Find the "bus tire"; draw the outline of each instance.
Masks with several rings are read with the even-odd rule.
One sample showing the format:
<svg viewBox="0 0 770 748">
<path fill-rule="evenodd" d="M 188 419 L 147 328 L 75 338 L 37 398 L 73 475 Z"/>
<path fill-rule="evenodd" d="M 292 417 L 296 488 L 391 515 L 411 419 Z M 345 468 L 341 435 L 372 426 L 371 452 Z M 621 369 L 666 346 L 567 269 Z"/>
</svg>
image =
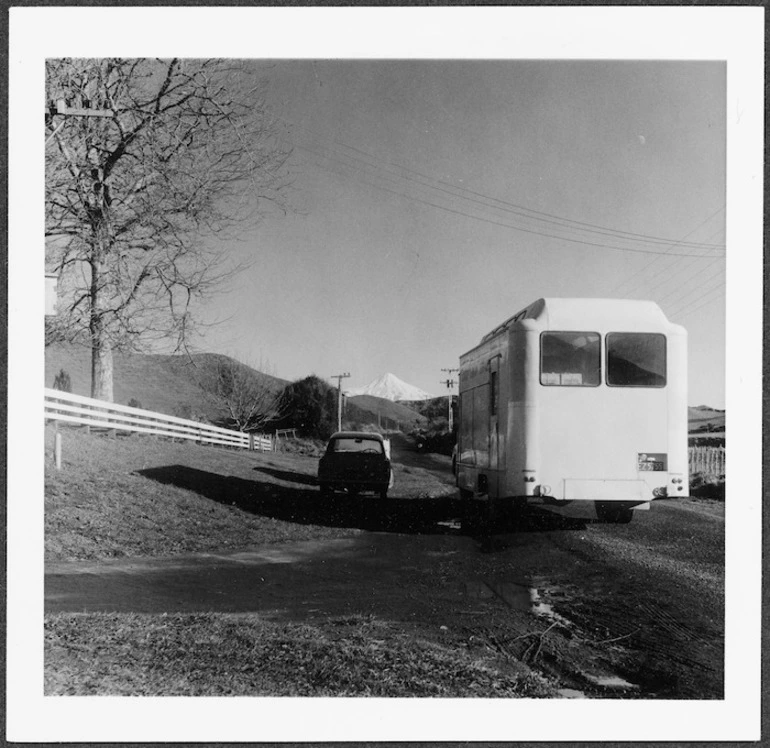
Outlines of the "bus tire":
<svg viewBox="0 0 770 748">
<path fill-rule="evenodd" d="M 629 524 L 633 517 L 633 509 L 625 507 L 621 507 L 613 506 L 613 502 L 596 502 L 596 513 L 599 520 L 606 523 L 619 524 Z"/>
</svg>

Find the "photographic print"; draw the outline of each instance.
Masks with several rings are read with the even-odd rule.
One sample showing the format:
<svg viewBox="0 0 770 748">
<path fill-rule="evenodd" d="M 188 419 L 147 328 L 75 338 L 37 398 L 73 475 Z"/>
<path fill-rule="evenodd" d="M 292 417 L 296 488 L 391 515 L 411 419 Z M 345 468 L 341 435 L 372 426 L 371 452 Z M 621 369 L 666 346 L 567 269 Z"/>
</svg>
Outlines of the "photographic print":
<svg viewBox="0 0 770 748">
<path fill-rule="evenodd" d="M 761 190 L 761 41 L 740 37 L 757 9 L 428 9 L 38 9 L 18 12 L 11 26 L 12 53 L 42 16 L 150 30 L 147 37 L 79 44 L 45 36 L 12 60 L 10 276 L 37 289 L 10 306 L 10 431 L 32 447 L 25 506 L 17 463 L 9 461 L 9 570 L 20 560 L 38 597 L 9 582 L 9 632 L 25 642 L 10 667 L 9 725 L 29 740 L 557 740 L 748 739 L 758 727 L 758 668 L 726 654 L 732 641 L 753 658 L 758 639 L 759 384 L 761 375 Z M 23 106 L 44 108 L 44 144 L 27 134 Z M 16 392 L 37 403 L 44 388 L 44 417 L 14 415 Z M 94 714 L 93 697 L 108 697 L 106 710 L 85 725 L 73 715 Z M 32 168 L 23 174 L 13 156 L 16 142 Z M 746 554 L 725 556 L 734 532 Z M 148 21 L 186 32 L 170 40 Z M 33 708 L 46 710 L 46 727 L 28 720 Z M 232 44 L 202 30 L 232 30 Z M 250 44 L 249 28 L 269 38 Z"/>
</svg>

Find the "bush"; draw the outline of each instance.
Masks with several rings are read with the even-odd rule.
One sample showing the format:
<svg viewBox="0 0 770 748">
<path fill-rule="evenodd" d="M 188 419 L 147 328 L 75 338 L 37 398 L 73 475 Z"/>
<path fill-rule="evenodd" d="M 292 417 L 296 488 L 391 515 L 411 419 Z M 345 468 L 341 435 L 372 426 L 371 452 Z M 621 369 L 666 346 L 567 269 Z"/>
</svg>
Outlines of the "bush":
<svg viewBox="0 0 770 748">
<path fill-rule="evenodd" d="M 173 408 L 172 415 L 179 418 L 206 423 L 210 421 L 209 420 L 203 411 L 193 407 L 189 402 L 175 404 Z"/>
<path fill-rule="evenodd" d="M 318 439 L 298 438 L 283 438 L 278 441 L 277 449 L 280 453 L 291 454 L 299 454 L 312 457 L 320 457 L 325 450 L 326 442 Z"/>
<path fill-rule="evenodd" d="M 317 376 L 312 375 L 287 385 L 282 396 L 282 410 L 285 414 L 281 419 L 270 424 L 271 429 L 297 429 L 299 436 L 325 440 L 336 430 L 337 408 L 337 392 Z"/>
<path fill-rule="evenodd" d="M 143 408 L 142 403 L 137 399 L 132 397 L 128 402 L 128 406 L 131 407 L 141 409 Z"/>
<path fill-rule="evenodd" d="M 371 433 L 383 433 L 384 430 L 380 429 L 376 424 L 368 422 L 352 421 L 345 421 L 343 424 L 343 429 L 351 431 L 357 431 Z"/>
<path fill-rule="evenodd" d="M 455 446 L 457 437 L 457 433 L 456 426 L 451 432 L 446 429 L 446 420 L 443 424 L 439 424 L 427 430 L 420 428 L 413 430 L 410 434 L 415 440 L 418 450 L 426 452 L 433 452 L 446 455 L 451 455 Z"/>
<path fill-rule="evenodd" d="M 53 384 L 53 389 L 70 393 L 72 392 L 70 376 L 62 367 L 59 373 L 55 376 Z"/>
<path fill-rule="evenodd" d="M 707 498 L 721 501 L 725 501 L 725 481 L 724 477 L 718 477 L 698 473 L 691 475 L 690 482 L 690 496 L 698 498 Z"/>
</svg>

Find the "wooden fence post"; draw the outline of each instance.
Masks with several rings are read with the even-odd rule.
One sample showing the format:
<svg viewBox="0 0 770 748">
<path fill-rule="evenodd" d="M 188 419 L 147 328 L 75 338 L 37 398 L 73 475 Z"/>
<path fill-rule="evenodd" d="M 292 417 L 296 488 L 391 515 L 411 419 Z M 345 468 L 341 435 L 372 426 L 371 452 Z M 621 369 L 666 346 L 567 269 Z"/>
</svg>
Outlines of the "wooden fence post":
<svg viewBox="0 0 770 748">
<path fill-rule="evenodd" d="M 54 436 L 54 463 L 57 470 L 61 470 L 61 433 L 57 430 Z"/>
</svg>

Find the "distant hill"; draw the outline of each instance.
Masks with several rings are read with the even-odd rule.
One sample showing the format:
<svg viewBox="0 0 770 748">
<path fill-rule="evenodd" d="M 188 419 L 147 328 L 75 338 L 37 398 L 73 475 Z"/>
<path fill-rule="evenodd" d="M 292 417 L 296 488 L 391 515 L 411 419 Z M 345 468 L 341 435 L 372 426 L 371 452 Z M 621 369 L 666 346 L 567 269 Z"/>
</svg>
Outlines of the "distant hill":
<svg viewBox="0 0 770 748">
<path fill-rule="evenodd" d="M 126 406 L 130 400 L 137 399 L 145 409 L 186 418 L 200 416 L 212 422 L 219 422 L 225 414 L 221 406 L 197 384 L 201 371 L 214 366 L 218 360 L 233 360 L 220 354 L 201 353 L 192 355 L 114 354 L 114 401 Z M 362 396 L 347 399 L 344 421 L 350 425 L 395 428 L 399 425 L 407 432 L 424 419 L 414 410 L 378 397 Z M 57 343 L 45 348 L 45 385 L 50 388 L 58 372 L 63 369 L 69 374 L 73 393 L 90 397 L 90 373 L 91 359 L 90 348 Z M 279 392 L 290 382 L 258 371 L 239 362 L 234 362 L 265 382 L 267 386 Z"/>
<path fill-rule="evenodd" d="M 688 408 L 688 414 L 689 430 L 690 434 L 724 434 L 725 428 L 725 411 L 712 408 L 705 405 L 693 406 Z"/>
<path fill-rule="evenodd" d="M 379 424 L 384 428 L 399 428 L 406 432 L 419 425 L 423 425 L 426 420 L 421 414 L 414 409 L 388 399 L 367 395 L 347 397 L 348 406 L 353 406 L 359 410 L 367 413 L 373 418 L 372 423 Z"/>
<path fill-rule="evenodd" d="M 448 413 L 448 400 L 447 396 L 443 396 L 421 401 L 407 402 L 402 403 L 418 412 L 428 420 L 447 419 Z M 458 398 L 454 394 L 453 399 L 453 411 L 455 418 L 457 415 Z"/>
</svg>

